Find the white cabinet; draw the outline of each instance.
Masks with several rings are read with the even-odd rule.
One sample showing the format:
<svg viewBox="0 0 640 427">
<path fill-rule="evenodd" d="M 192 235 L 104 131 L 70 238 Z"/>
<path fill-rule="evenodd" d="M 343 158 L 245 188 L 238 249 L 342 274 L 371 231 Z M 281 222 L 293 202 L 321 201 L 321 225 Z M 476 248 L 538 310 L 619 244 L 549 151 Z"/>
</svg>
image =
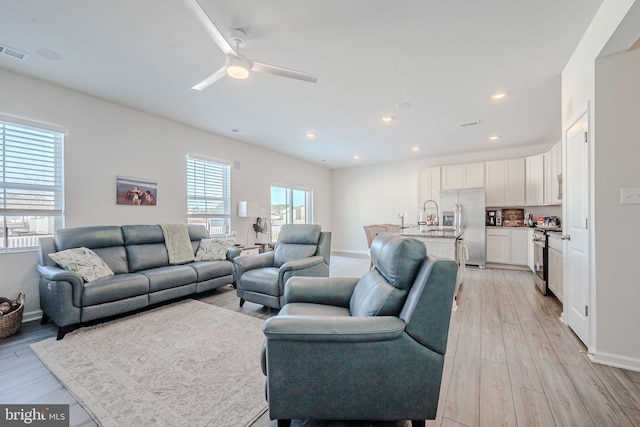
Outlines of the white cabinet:
<svg viewBox="0 0 640 427">
<path fill-rule="evenodd" d="M 442 180 L 441 182 L 443 191 L 444 190 L 464 188 L 464 171 L 465 165 L 450 165 L 448 166 L 442 166 Z"/>
<path fill-rule="evenodd" d="M 508 229 L 496 228 L 486 228 L 486 262 L 490 263 L 509 264 L 510 260 L 510 234 Z"/>
<path fill-rule="evenodd" d="M 522 228 L 486 228 L 486 262 L 492 263 L 527 266 L 528 264 L 528 233 L 526 229 Z"/>
<path fill-rule="evenodd" d="M 525 160 L 526 164 L 525 165 L 525 205 L 530 206 L 540 206 L 544 205 L 544 154 L 527 157 Z"/>
<path fill-rule="evenodd" d="M 422 168 L 419 172 L 419 203 L 422 204 L 428 200 L 433 200 L 439 204 L 439 195 L 441 188 L 441 168 L 439 167 Z"/>
<path fill-rule="evenodd" d="M 435 238 L 419 238 L 425 245 L 427 249 L 427 254 L 439 257 L 452 259 L 456 260 L 456 243 L 455 239 Z"/>
<path fill-rule="evenodd" d="M 485 176 L 486 206 L 491 207 L 496 207 L 521 206 L 525 204 L 525 159 L 511 159 L 509 160 L 492 161 L 485 163 Z"/>
<path fill-rule="evenodd" d="M 485 166 L 483 162 L 481 163 L 477 163 L 469 164 L 465 165 L 465 169 L 464 188 L 480 188 L 484 187 L 485 183 Z"/>
<path fill-rule="evenodd" d="M 528 230 L 523 228 L 513 228 L 509 230 L 510 232 L 510 264 L 524 266 L 528 265 Z"/>
<path fill-rule="evenodd" d="M 562 175 L 562 146 L 561 141 L 553 146 L 545 155 L 545 183 L 545 204 L 550 205 L 558 205 L 562 203 L 561 195 Z"/>
<path fill-rule="evenodd" d="M 535 246 L 533 240 L 533 228 L 529 228 L 527 229 L 528 249 L 528 263 L 527 263 L 532 272 L 535 272 Z"/>
<path fill-rule="evenodd" d="M 563 300 L 563 263 L 562 242 L 560 238 L 549 236 L 548 259 L 548 279 L 547 286 L 562 303 Z"/>
<path fill-rule="evenodd" d="M 441 185 L 443 190 L 466 188 L 480 188 L 485 186 L 485 166 L 483 162 L 479 163 L 466 164 L 443 166 L 441 169 Z"/>
</svg>

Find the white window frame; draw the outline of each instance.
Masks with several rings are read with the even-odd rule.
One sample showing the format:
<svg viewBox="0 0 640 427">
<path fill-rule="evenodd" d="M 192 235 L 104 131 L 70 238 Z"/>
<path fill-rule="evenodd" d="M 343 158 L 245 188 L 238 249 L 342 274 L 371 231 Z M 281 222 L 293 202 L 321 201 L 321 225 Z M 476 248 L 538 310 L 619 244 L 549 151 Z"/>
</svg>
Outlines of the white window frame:
<svg viewBox="0 0 640 427">
<path fill-rule="evenodd" d="M 54 235 L 55 230 L 64 227 L 64 139 L 65 131 L 57 127 L 8 116 L 0 115 L 0 222 L 3 228 L 0 232 L 0 253 L 35 249 L 42 237 Z"/>
<path fill-rule="evenodd" d="M 200 224 L 205 226 L 210 236 L 225 236 L 229 234 L 231 227 L 231 167 L 229 163 L 221 160 L 206 157 L 195 154 L 187 154 L 187 223 L 192 224 Z"/>
</svg>

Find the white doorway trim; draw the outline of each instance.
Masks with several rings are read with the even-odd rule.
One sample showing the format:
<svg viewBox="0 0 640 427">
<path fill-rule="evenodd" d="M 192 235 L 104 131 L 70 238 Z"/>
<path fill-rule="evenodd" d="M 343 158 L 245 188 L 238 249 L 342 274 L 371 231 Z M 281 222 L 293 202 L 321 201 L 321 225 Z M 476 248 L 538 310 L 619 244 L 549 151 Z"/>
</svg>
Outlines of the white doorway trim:
<svg viewBox="0 0 640 427">
<path fill-rule="evenodd" d="M 577 276 L 577 274 L 584 274 L 582 278 L 587 284 L 584 290 L 587 294 L 584 302 L 587 306 L 588 312 L 582 325 L 581 332 L 577 334 L 587 347 L 589 355 L 593 355 L 596 347 L 596 314 L 595 265 L 593 261 L 594 251 L 594 229 L 595 223 L 594 219 L 593 192 L 595 187 L 594 176 L 594 148 L 593 121 L 591 104 L 589 100 L 584 107 L 568 121 L 563 131 L 562 159 L 563 165 L 563 190 L 564 199 L 562 207 L 564 228 L 563 232 L 565 237 L 571 233 L 569 228 L 575 215 L 571 210 L 568 202 L 570 198 L 569 191 L 571 180 L 569 164 L 573 159 L 569 159 L 569 135 L 575 125 L 586 118 L 587 122 L 587 128 L 588 144 L 586 156 L 586 182 L 587 187 L 584 195 L 586 199 L 586 214 L 587 228 L 583 234 L 586 241 L 581 247 L 586 251 L 584 272 L 572 272 L 572 267 L 576 261 L 571 259 L 572 252 L 571 241 L 563 240 L 563 279 L 565 300 L 561 320 L 571 327 L 576 318 L 575 313 L 571 314 L 567 311 L 576 303 L 571 299 L 575 292 L 570 288 L 572 276 Z"/>
</svg>

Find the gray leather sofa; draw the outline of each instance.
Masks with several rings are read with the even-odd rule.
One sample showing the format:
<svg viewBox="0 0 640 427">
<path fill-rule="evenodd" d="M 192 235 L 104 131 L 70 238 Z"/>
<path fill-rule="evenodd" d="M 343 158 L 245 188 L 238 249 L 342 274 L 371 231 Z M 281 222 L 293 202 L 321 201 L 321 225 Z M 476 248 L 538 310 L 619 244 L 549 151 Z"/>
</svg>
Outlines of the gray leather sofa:
<svg viewBox="0 0 640 427">
<path fill-rule="evenodd" d="M 193 262 L 180 265 L 170 265 L 162 228 L 158 225 L 126 225 L 122 226 L 100 226 L 59 229 L 53 236 L 40 239 L 38 269 L 40 276 L 39 284 L 40 304 L 43 313 L 42 324 L 50 319 L 59 327 L 57 339 L 62 339 L 66 333 L 86 322 L 143 308 L 163 301 L 211 290 L 234 282 L 233 258 L 239 255 L 240 249 L 230 248 L 226 260 Z M 55 252 L 77 247 L 88 247 L 107 263 L 114 275 L 86 283 L 78 274 L 59 267 L 48 255 Z M 210 237 L 203 226 L 188 225 L 189 236 L 195 254 L 201 239 Z"/>
<path fill-rule="evenodd" d="M 425 426 L 425 419 L 435 419 L 443 370 L 457 269 L 457 264 L 452 260 L 428 257 L 424 245 L 418 240 L 384 232 L 375 238 L 371 248 L 374 267 L 361 278 L 293 277 L 287 283 L 285 289 L 285 304 L 277 315 L 266 320 L 262 328 L 266 337 L 262 355 L 262 367 L 266 377 L 270 419 L 278 419 L 278 426 L 289 426 L 292 419 L 339 420 L 411 420 L 413 426 Z"/>
</svg>

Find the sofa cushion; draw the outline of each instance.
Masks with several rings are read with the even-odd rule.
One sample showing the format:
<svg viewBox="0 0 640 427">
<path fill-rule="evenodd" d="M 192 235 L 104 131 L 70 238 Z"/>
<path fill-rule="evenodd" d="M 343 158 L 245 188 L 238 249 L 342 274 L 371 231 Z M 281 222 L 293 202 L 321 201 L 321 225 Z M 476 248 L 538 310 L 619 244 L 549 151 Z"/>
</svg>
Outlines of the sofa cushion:
<svg viewBox="0 0 640 427">
<path fill-rule="evenodd" d="M 202 239 L 197 250 L 195 254 L 195 261 L 206 261 L 225 260 L 226 258 L 227 252 L 229 245 L 228 241 L 215 238 L 209 239 Z"/>
<path fill-rule="evenodd" d="M 315 256 L 321 232 L 321 227 L 316 224 L 284 224 L 281 228 L 274 253 L 274 266 L 279 267 L 287 262 L 299 259 Z"/>
<path fill-rule="evenodd" d="M 65 249 L 83 247 L 87 247 L 91 249 L 124 245 L 124 241 L 121 227 L 117 226 L 93 226 L 91 227 L 82 227 L 61 229 L 57 230 L 54 237 L 56 250 L 60 251 Z"/>
<path fill-rule="evenodd" d="M 49 254 L 50 258 L 63 268 L 78 274 L 86 282 L 91 282 L 98 279 L 113 275 L 114 273 L 104 261 L 92 250 L 85 247 L 68 249 L 54 253 Z"/>
<path fill-rule="evenodd" d="M 256 291 L 264 294 L 273 295 L 281 295 L 278 291 L 278 286 L 279 268 L 271 267 L 262 268 L 246 271 L 242 276 L 242 287 L 243 291 Z"/>
<path fill-rule="evenodd" d="M 197 280 L 197 274 L 195 270 L 187 265 L 181 265 L 177 266 L 169 266 L 139 271 L 139 273 L 145 275 L 149 280 L 149 292 L 155 292 L 161 290 L 182 286 L 188 284 L 195 283 Z"/>
<path fill-rule="evenodd" d="M 164 236 L 160 225 L 125 225 L 121 227 L 122 229 L 122 233 L 125 245 L 132 245 L 147 244 L 160 243 L 164 244 Z"/>
<path fill-rule="evenodd" d="M 104 261 L 115 274 L 129 273 L 128 264 L 126 250 L 124 246 L 114 246 L 110 247 L 99 248 L 93 249 L 98 256 L 104 260 Z"/>
<path fill-rule="evenodd" d="M 149 294 L 149 281 L 147 277 L 141 274 L 128 274 L 119 274 L 84 284 L 82 299 L 82 306 L 89 306 L 116 301 L 136 296 Z"/>
<path fill-rule="evenodd" d="M 156 243 L 152 244 L 144 244 L 130 245 L 126 246 L 129 269 L 130 272 L 135 272 L 160 267 L 169 266 L 168 254 L 165 245 L 162 243 Z"/>
<path fill-rule="evenodd" d="M 359 281 L 355 288 L 350 301 L 350 309 L 353 316 L 377 316 L 388 315 L 397 316 L 403 305 L 409 290 L 414 282 L 416 274 L 422 263 L 426 258 L 426 249 L 423 243 L 415 239 L 396 235 L 391 233 L 382 233 L 375 238 L 372 244 L 372 258 L 375 268 L 366 273 Z"/>
<path fill-rule="evenodd" d="M 226 276 L 233 274 L 234 270 L 233 264 L 229 261 L 198 261 L 186 265 L 195 270 L 197 275 L 197 281 L 201 282 Z"/>
</svg>

